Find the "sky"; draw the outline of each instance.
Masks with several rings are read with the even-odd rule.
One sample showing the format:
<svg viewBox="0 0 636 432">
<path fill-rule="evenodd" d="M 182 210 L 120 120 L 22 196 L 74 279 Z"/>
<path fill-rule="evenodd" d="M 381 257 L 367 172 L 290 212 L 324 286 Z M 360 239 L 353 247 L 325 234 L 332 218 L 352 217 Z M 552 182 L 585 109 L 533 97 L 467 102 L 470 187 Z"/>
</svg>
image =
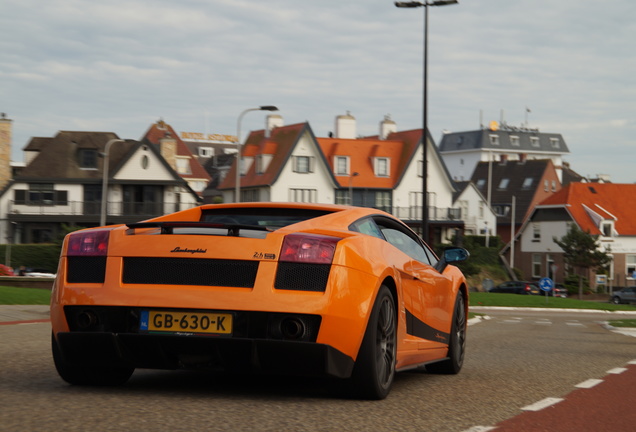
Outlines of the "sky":
<svg viewBox="0 0 636 432">
<path fill-rule="evenodd" d="M 140 139 L 154 122 L 162 118 L 179 132 L 198 132 L 236 135 L 241 111 L 263 105 L 276 105 L 286 125 L 307 121 L 318 138 L 334 130 L 335 116 L 349 113 L 356 118 L 358 135 L 378 135 L 379 122 L 388 114 L 400 131 L 422 128 L 424 9 L 397 9 L 392 0 L 110 0 L 106 3 L 88 0 L 5 0 L 0 3 L 0 111 L 13 121 L 12 159 L 22 161 L 22 150 L 32 137 L 53 137 L 59 130 L 113 132 L 125 139 Z M 636 183 L 635 158 L 631 157 L 636 145 L 636 3 L 632 0 L 459 0 L 459 4 L 428 8 L 428 127 L 438 145 L 444 132 L 471 131 L 494 120 L 562 135 L 571 153 L 564 158 L 582 176 L 609 174 L 614 183 Z M 241 122 L 241 136 L 264 128 L 266 112 L 248 112 Z"/>
</svg>

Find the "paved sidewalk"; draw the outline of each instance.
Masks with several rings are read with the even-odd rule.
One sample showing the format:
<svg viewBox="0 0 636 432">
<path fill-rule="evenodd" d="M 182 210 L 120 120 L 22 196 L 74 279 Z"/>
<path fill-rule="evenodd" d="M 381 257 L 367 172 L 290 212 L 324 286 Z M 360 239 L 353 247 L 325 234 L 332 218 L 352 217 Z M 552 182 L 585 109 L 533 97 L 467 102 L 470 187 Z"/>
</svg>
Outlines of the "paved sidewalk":
<svg viewBox="0 0 636 432">
<path fill-rule="evenodd" d="M 12 324 L 20 322 L 44 322 L 49 321 L 49 305 L 0 305 L 0 325 L 7 324 Z"/>
</svg>

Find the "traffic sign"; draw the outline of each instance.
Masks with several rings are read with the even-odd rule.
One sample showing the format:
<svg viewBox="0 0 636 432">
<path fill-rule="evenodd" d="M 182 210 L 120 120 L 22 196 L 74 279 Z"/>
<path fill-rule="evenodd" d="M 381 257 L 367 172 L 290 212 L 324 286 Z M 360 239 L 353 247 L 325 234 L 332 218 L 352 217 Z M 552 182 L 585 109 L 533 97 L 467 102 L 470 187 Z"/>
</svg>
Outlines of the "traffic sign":
<svg viewBox="0 0 636 432">
<path fill-rule="evenodd" d="M 554 287 L 554 283 L 552 279 L 547 277 L 543 277 L 539 282 L 539 285 L 540 289 L 546 292 L 547 292 L 551 291 Z"/>
</svg>

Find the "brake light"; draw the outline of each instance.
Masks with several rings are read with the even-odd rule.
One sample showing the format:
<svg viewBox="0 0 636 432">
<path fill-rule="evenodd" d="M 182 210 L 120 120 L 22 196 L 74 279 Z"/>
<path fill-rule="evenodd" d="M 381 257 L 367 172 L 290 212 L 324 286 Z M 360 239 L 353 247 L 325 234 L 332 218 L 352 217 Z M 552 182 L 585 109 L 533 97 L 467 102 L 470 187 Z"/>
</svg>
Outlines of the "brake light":
<svg viewBox="0 0 636 432">
<path fill-rule="evenodd" d="M 527 291 L 531 291 L 531 287 L 530 286 L 526 284 L 524 290 Z"/>
<path fill-rule="evenodd" d="M 103 256 L 107 255 L 110 229 L 99 229 L 97 230 L 79 231 L 79 232 L 69 234 L 67 256 Z"/>
<path fill-rule="evenodd" d="M 320 235 L 308 234 L 290 234 L 285 237 L 280 256 L 280 261 L 293 262 L 298 262 L 322 264 L 331 264 L 335 251 L 336 245 L 340 238 Z"/>
</svg>

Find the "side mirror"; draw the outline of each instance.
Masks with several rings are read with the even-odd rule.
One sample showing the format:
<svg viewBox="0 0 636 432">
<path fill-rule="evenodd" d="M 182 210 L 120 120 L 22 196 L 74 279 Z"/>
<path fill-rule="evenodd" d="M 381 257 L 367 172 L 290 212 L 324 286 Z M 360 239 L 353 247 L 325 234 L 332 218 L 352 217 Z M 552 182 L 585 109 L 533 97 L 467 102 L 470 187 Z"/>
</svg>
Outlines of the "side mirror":
<svg viewBox="0 0 636 432">
<path fill-rule="evenodd" d="M 441 258 L 435 267 L 441 274 L 444 270 L 448 264 L 456 263 L 464 261 L 468 258 L 470 254 L 466 249 L 457 247 L 449 247 L 444 250 Z"/>
<path fill-rule="evenodd" d="M 443 258 L 446 263 L 454 263 L 464 261 L 468 259 L 470 255 L 466 249 L 457 247 L 451 247 L 444 250 L 443 254 Z"/>
</svg>

